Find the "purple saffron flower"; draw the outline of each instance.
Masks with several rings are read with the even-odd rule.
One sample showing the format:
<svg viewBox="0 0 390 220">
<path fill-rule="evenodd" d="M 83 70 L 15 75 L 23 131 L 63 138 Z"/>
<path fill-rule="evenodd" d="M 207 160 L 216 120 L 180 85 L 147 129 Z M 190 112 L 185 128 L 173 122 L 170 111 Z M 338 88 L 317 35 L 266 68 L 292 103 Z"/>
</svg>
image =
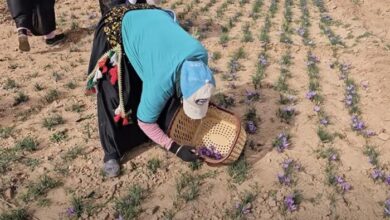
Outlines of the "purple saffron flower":
<svg viewBox="0 0 390 220">
<path fill-rule="evenodd" d="M 298 206 L 297 208 L 297 204 L 295 204 L 295 200 L 293 195 L 289 195 L 287 196 L 286 196 L 284 200 L 284 204 L 288 211 L 292 212 L 297 210 Z"/>
<path fill-rule="evenodd" d="M 387 199 L 385 202 L 384 212 L 385 216 L 388 216 L 386 217 L 390 216 L 390 199 Z"/>
<path fill-rule="evenodd" d="M 291 179 L 288 175 L 282 174 L 278 174 L 278 177 L 277 175 L 280 184 L 286 185 L 287 186 L 291 184 Z"/>
<path fill-rule="evenodd" d="M 367 137 L 371 137 L 376 135 L 376 132 L 371 130 L 365 130 L 363 133 L 364 136 Z"/>
<path fill-rule="evenodd" d="M 255 101 L 259 100 L 260 95 L 259 94 L 257 91 L 251 92 L 253 91 L 246 90 L 245 92 L 245 96 L 248 101 Z"/>
<path fill-rule="evenodd" d="M 381 179 L 383 177 L 383 173 L 382 171 L 378 169 L 374 169 L 371 174 L 371 177 L 375 180 Z"/>
<path fill-rule="evenodd" d="M 387 185 L 390 185 L 390 175 L 386 177 L 385 181 Z"/>
<path fill-rule="evenodd" d="M 116 220 L 124 220 L 123 216 L 121 215 L 119 215 L 117 219 L 116 217 Z"/>
<path fill-rule="evenodd" d="M 259 57 L 259 61 L 260 65 L 265 66 L 268 64 L 267 58 L 266 58 L 264 54 L 261 54 Z"/>
<path fill-rule="evenodd" d="M 327 119 L 324 118 L 320 120 L 320 123 L 323 125 L 328 125 L 328 123 L 329 123 Z"/>
<path fill-rule="evenodd" d="M 317 95 L 317 92 L 315 91 L 310 91 L 306 94 L 306 98 L 310 100 L 313 100 L 316 95 Z"/>
<path fill-rule="evenodd" d="M 303 37 L 306 32 L 305 28 L 301 27 L 297 30 L 298 35 L 302 37 Z"/>
<path fill-rule="evenodd" d="M 282 168 L 286 170 L 287 168 L 288 170 L 288 168 L 293 162 L 293 160 L 289 158 L 289 159 L 284 160 L 282 163 Z"/>
<path fill-rule="evenodd" d="M 345 73 L 346 72 L 350 69 L 351 66 L 348 64 L 341 64 L 340 69 L 341 71 Z"/>
<path fill-rule="evenodd" d="M 362 121 L 355 115 L 353 116 L 352 117 L 352 126 L 353 130 L 358 131 L 363 131 L 361 130 L 365 129 L 365 125 L 363 121 Z"/>
<path fill-rule="evenodd" d="M 237 87 L 234 82 L 229 82 L 228 87 L 229 88 L 234 89 L 238 88 Z"/>
<path fill-rule="evenodd" d="M 341 184 L 345 182 L 344 178 L 340 176 L 337 176 L 335 177 L 336 181 L 337 184 Z"/>
<path fill-rule="evenodd" d="M 219 160 L 222 159 L 222 154 L 218 151 L 212 146 L 211 147 L 201 146 L 198 150 L 198 154 L 203 157 L 208 157 L 215 160 Z"/>
<path fill-rule="evenodd" d="M 348 183 L 346 182 L 344 182 L 340 184 L 341 188 L 344 192 L 349 191 L 351 189 L 351 185 Z"/>
<path fill-rule="evenodd" d="M 288 142 L 289 138 L 289 136 L 283 133 L 282 133 L 280 134 L 279 134 L 275 141 L 274 140 L 273 146 L 276 147 L 276 148 L 278 152 L 282 152 L 289 147 L 290 143 Z"/>
<path fill-rule="evenodd" d="M 332 154 L 329 158 L 330 161 L 336 161 L 338 158 L 337 154 Z"/>
<path fill-rule="evenodd" d="M 242 207 L 241 211 L 243 214 L 247 214 L 251 213 L 252 207 L 251 203 L 248 203 Z"/>
<path fill-rule="evenodd" d="M 249 134 L 253 134 L 256 133 L 257 129 L 257 128 L 254 122 L 252 121 L 247 121 L 246 124 L 246 130 Z"/>
<path fill-rule="evenodd" d="M 320 106 L 316 106 L 318 105 L 314 106 L 313 110 L 316 112 L 319 112 L 321 110 Z"/>
<path fill-rule="evenodd" d="M 68 208 L 67 207 L 66 213 L 68 217 L 71 217 L 75 215 L 76 213 L 75 209 L 72 207 Z"/>
</svg>

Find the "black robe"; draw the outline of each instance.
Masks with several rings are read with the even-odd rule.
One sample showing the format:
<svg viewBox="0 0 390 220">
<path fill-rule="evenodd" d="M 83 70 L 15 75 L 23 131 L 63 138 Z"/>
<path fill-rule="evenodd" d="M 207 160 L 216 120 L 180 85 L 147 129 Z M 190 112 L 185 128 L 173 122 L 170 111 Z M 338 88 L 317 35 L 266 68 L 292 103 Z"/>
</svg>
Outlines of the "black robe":
<svg viewBox="0 0 390 220">
<path fill-rule="evenodd" d="M 97 101 L 98 123 L 100 139 L 105 155 L 104 161 L 111 159 L 119 159 L 129 150 L 145 142 L 150 141 L 138 125 L 136 115 L 142 91 L 142 82 L 126 56 L 124 52 L 121 59 L 122 77 L 122 85 L 124 93 L 124 101 L 125 109 L 132 109 L 130 117 L 134 122 L 125 126 L 114 121 L 114 110 L 119 103 L 118 90 L 117 84 L 113 86 L 110 82 L 109 78 L 106 74 L 99 81 L 97 87 Z M 111 49 L 104 31 L 105 22 L 103 17 L 98 24 L 95 32 L 89 66 L 88 73 L 93 71 L 98 61 L 104 53 Z M 180 100 L 175 94 L 167 104 L 161 114 L 157 123 L 166 132 L 174 114 L 180 105 Z"/>
</svg>

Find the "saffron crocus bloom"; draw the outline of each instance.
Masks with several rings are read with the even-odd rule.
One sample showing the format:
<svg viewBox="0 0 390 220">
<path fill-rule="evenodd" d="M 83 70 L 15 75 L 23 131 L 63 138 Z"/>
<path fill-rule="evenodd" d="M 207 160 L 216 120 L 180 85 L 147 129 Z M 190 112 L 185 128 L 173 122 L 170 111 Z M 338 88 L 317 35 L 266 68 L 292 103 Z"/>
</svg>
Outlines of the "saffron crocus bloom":
<svg viewBox="0 0 390 220">
<path fill-rule="evenodd" d="M 287 186 L 291 184 L 291 179 L 288 175 L 282 174 L 278 174 L 277 176 L 279 183 Z"/>
<path fill-rule="evenodd" d="M 199 155 L 203 156 L 204 157 L 208 157 L 215 160 L 219 160 L 222 159 L 222 154 L 212 146 L 211 147 L 201 146 L 198 150 Z"/>
<path fill-rule="evenodd" d="M 390 185 L 390 175 L 386 177 L 385 181 L 387 185 Z"/>
<path fill-rule="evenodd" d="M 319 112 L 321 110 L 320 106 L 316 106 L 318 105 L 314 106 L 313 110 L 316 112 Z"/>
<path fill-rule="evenodd" d="M 68 208 L 67 207 L 66 213 L 68 217 L 71 217 L 75 215 L 76 213 L 75 209 L 72 207 Z"/>
<path fill-rule="evenodd" d="M 242 208 L 241 211 L 243 214 L 247 214 L 251 213 L 252 208 L 252 204 L 250 203 L 245 204 Z"/>
<path fill-rule="evenodd" d="M 293 195 L 289 195 L 287 196 L 286 196 L 284 200 L 284 204 L 288 211 L 292 212 L 297 210 L 298 206 L 297 208 L 297 204 L 295 204 L 294 196 Z"/>
<path fill-rule="evenodd" d="M 390 216 L 390 199 L 387 199 L 385 202 L 384 212 L 385 216 L 388 216 L 386 217 Z"/>
<path fill-rule="evenodd" d="M 266 57 L 262 54 L 259 56 L 259 61 L 260 65 L 265 66 L 268 64 Z"/>
<path fill-rule="evenodd" d="M 123 216 L 121 215 L 119 215 L 117 219 L 116 217 L 116 220 L 124 220 Z"/>
<path fill-rule="evenodd" d="M 351 185 L 349 183 L 345 182 L 340 184 L 341 188 L 344 192 L 349 191 L 351 189 Z"/>
<path fill-rule="evenodd" d="M 328 125 L 328 123 L 329 123 L 327 119 L 324 118 L 320 120 L 320 123 L 323 125 Z"/>
<path fill-rule="evenodd" d="M 247 121 L 246 124 L 246 130 L 249 134 L 253 134 L 256 133 L 257 129 L 257 128 L 254 122 L 252 121 Z"/>
<path fill-rule="evenodd" d="M 355 115 L 353 116 L 352 117 L 352 126 L 353 130 L 359 131 L 363 131 L 361 130 L 365 129 L 365 125 L 363 121 L 362 121 Z"/>
<path fill-rule="evenodd" d="M 374 169 L 371 174 L 371 177 L 375 180 L 381 179 L 383 177 L 383 173 L 382 171 L 378 169 Z"/>
<path fill-rule="evenodd" d="M 248 101 L 255 101 L 259 100 L 260 95 L 259 94 L 259 93 L 255 91 L 251 91 L 247 90 L 245 92 L 245 96 Z"/>
<path fill-rule="evenodd" d="M 375 134 L 377 133 L 371 130 L 366 130 L 363 132 L 364 136 L 369 137 L 377 135 Z"/>
<path fill-rule="evenodd" d="M 310 91 L 306 94 L 306 98 L 310 100 L 313 100 L 316 95 L 317 95 L 317 92 L 315 91 Z"/>
<path fill-rule="evenodd" d="M 283 133 L 279 134 L 278 136 L 273 143 L 273 147 L 275 147 L 276 148 L 278 152 L 282 152 L 286 149 L 287 149 L 290 144 L 289 145 L 288 139 L 289 141 L 289 136 Z"/>
<path fill-rule="evenodd" d="M 298 35 L 302 37 L 302 35 L 303 37 L 306 32 L 305 28 L 301 27 L 297 30 Z"/>
<path fill-rule="evenodd" d="M 289 159 L 284 160 L 282 163 L 282 168 L 286 170 L 286 169 L 290 168 L 289 167 L 293 162 L 293 160 L 289 158 Z"/>
<path fill-rule="evenodd" d="M 337 154 L 332 154 L 329 158 L 330 161 L 336 161 L 338 159 Z"/>
</svg>

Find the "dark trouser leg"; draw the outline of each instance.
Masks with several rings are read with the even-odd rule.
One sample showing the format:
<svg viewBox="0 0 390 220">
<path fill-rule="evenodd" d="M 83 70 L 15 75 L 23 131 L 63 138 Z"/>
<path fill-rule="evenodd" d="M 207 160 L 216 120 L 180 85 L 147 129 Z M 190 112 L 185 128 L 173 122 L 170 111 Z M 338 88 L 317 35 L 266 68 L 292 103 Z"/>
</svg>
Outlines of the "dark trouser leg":
<svg viewBox="0 0 390 220">
<path fill-rule="evenodd" d="M 27 28 L 31 30 L 32 28 L 32 14 L 33 0 L 7 0 L 8 7 L 14 20 L 16 24 L 17 28 Z"/>
<path fill-rule="evenodd" d="M 34 27 L 32 31 L 34 35 L 46 35 L 50 33 L 56 29 L 56 25 L 55 10 L 54 5 L 55 7 L 55 0 L 36 0 L 36 5 L 33 11 L 35 14 L 33 17 L 33 21 Z"/>
</svg>

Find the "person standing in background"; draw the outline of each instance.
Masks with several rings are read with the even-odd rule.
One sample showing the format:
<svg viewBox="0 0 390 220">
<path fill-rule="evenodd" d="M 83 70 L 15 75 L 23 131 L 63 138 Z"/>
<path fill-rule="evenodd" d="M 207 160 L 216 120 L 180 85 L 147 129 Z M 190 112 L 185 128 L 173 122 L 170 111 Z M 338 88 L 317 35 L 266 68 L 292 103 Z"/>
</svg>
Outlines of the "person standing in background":
<svg viewBox="0 0 390 220">
<path fill-rule="evenodd" d="M 56 34 L 55 29 L 56 31 L 55 11 L 54 7 L 55 3 L 55 0 L 7 0 L 8 7 L 10 11 L 12 17 L 16 24 L 18 34 L 19 48 L 22 51 L 30 51 L 30 45 L 28 40 L 28 36 L 44 36 L 45 43 L 50 46 L 52 46 L 64 41 L 65 37 L 64 33 Z"/>
<path fill-rule="evenodd" d="M 158 4 L 162 1 L 158 0 L 99 0 L 99 3 L 101 11 L 102 16 L 103 16 L 113 7 L 117 5 L 128 3 L 134 4 L 139 3 L 137 4 L 146 3 L 154 5 Z"/>
</svg>

